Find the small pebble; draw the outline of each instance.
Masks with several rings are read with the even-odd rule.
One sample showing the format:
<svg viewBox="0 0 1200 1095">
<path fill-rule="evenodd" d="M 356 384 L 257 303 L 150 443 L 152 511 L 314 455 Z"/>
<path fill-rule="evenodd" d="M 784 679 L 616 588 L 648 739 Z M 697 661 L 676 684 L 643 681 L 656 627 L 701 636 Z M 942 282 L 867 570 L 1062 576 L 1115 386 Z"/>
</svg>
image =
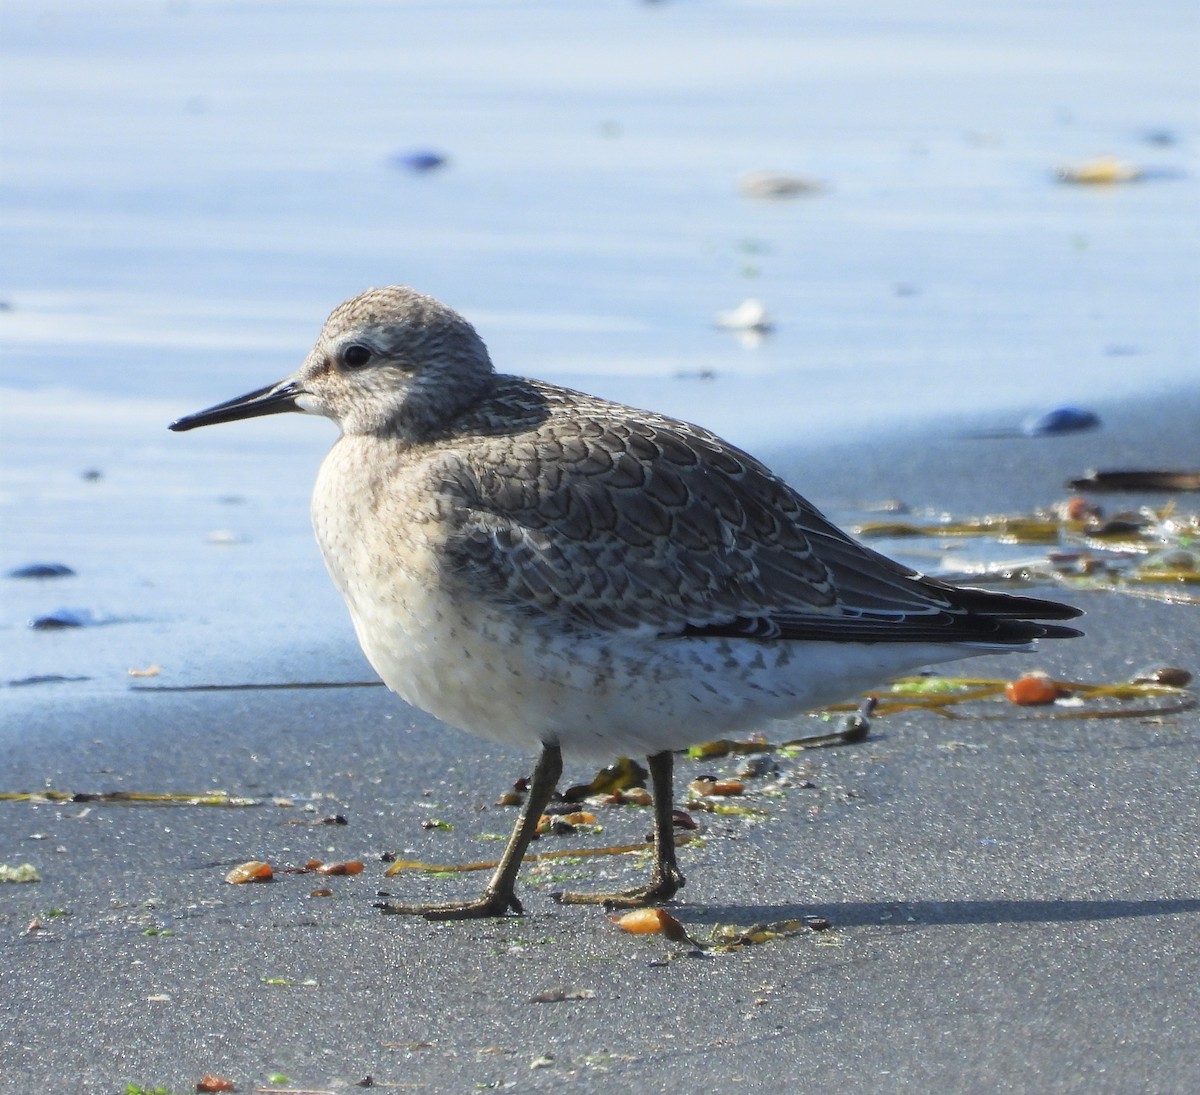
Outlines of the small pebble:
<svg viewBox="0 0 1200 1095">
<path fill-rule="evenodd" d="M 1073 406 L 1061 406 L 1028 418 L 1022 425 L 1022 432 L 1028 437 L 1036 437 L 1083 431 L 1095 428 L 1100 425 L 1100 418 L 1093 412 Z"/>
<path fill-rule="evenodd" d="M 773 323 L 762 301 L 750 297 L 733 310 L 717 313 L 716 326 L 725 329 L 751 331 L 764 333 L 772 329 Z"/>
<path fill-rule="evenodd" d="M 432 150 L 424 149 L 400 151 L 392 156 L 390 162 L 392 166 L 419 173 L 428 172 L 444 166 L 448 159 L 442 154 Z"/>
<path fill-rule="evenodd" d="M 1192 679 L 1192 674 L 1188 671 L 1179 667 L 1161 666 L 1147 668 L 1140 671 L 1132 677 L 1132 683 L 1152 683 L 1181 688 L 1186 688 Z"/>
<path fill-rule="evenodd" d="M 767 170 L 761 170 L 744 174 L 739 182 L 739 188 L 743 195 L 754 198 L 769 199 L 789 198 L 818 193 L 824 189 L 824 184 L 818 179 L 794 174 Z"/>
<path fill-rule="evenodd" d="M 83 627 L 96 622 L 94 617 L 88 610 L 63 608 L 55 611 L 45 616 L 38 617 L 32 620 L 29 625 L 31 629 L 39 631 L 52 631 Z"/>
<path fill-rule="evenodd" d="M 1055 683 L 1046 677 L 1030 674 L 1008 683 L 1005 687 L 1005 695 L 1011 703 L 1022 706 L 1039 706 L 1054 703 L 1059 697 L 1059 691 Z"/>
<path fill-rule="evenodd" d="M 1077 164 L 1060 167 L 1056 173 L 1059 180 L 1066 183 L 1081 185 L 1108 185 L 1132 182 L 1142 178 L 1143 172 L 1136 166 L 1119 160 L 1111 156 L 1099 156 Z"/>
<path fill-rule="evenodd" d="M 757 778 L 765 776 L 774 771 L 777 767 L 775 759 L 767 754 L 749 755 L 737 769 L 736 776 L 743 778 Z"/>
<path fill-rule="evenodd" d="M 74 576 L 75 572 L 68 566 L 58 563 L 36 563 L 16 568 L 8 572 L 7 577 L 23 579 L 43 579 Z"/>
</svg>

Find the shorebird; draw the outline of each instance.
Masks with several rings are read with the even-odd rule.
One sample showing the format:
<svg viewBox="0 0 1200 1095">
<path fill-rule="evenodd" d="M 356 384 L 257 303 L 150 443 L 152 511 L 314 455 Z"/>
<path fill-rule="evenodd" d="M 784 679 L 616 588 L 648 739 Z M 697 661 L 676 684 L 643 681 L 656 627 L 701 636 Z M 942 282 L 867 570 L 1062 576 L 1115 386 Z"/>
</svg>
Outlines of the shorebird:
<svg viewBox="0 0 1200 1095">
<path fill-rule="evenodd" d="M 669 900 L 685 882 L 676 861 L 672 813 L 672 751 L 832 703 L 916 667 L 997 651 L 1029 650 L 1036 639 L 1076 637 L 1078 630 L 1052 622 L 1077 617 L 1080 610 L 1050 601 L 953 586 L 921 575 L 853 541 L 761 462 L 699 426 L 542 382 L 495 372 L 485 345 L 467 319 L 440 302 L 401 286 L 366 291 L 334 309 L 302 367 L 282 381 L 175 421 L 172 431 L 293 410 L 331 418 L 342 430 L 317 476 L 311 507 L 315 533 L 332 579 L 344 596 L 364 653 L 389 689 L 445 722 L 492 740 L 541 750 L 525 803 L 498 867 L 478 901 L 387 905 L 384 910 L 442 920 L 522 913 L 514 887 L 522 860 L 562 772 L 562 756 L 647 755 L 654 803 L 654 864 L 647 885 L 617 894 L 558 893 L 560 901 L 634 907 Z"/>
</svg>

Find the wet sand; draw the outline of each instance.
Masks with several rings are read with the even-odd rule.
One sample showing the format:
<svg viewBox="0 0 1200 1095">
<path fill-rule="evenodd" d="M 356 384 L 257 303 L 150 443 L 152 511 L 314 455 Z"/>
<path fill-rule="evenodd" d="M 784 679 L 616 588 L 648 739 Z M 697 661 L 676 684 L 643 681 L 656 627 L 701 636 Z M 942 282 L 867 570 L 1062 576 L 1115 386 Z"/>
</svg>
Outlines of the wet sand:
<svg viewBox="0 0 1200 1095">
<path fill-rule="evenodd" d="M 335 1092 L 366 1079 L 409 1091 L 724 1090 L 1109 1092 L 1189 1090 L 1200 1070 L 1193 1023 L 1200 972 L 1200 816 L 1195 797 L 1200 715 L 1084 721 L 894 715 L 878 720 L 865 744 L 810 751 L 780 763 L 794 778 L 784 797 L 745 800 L 770 812 L 760 820 L 706 815 L 703 845 L 681 852 L 688 885 L 674 912 L 697 938 L 714 926 L 823 915 L 832 928 L 717 956 L 621 932 L 597 909 L 556 907 L 548 896 L 568 876 L 578 887 L 632 879 L 639 868 L 627 858 L 595 858 L 522 875 L 526 916 L 493 922 L 437 925 L 377 913 L 377 892 L 425 899 L 479 888 L 484 876 L 383 875 L 382 852 L 447 864 L 493 857 L 514 813 L 493 805 L 531 761 L 441 726 L 378 688 L 211 692 L 136 691 L 108 681 L 5 690 L 5 790 L 225 791 L 262 802 L 245 808 L 0 803 L 0 862 L 35 864 L 41 883 L 0 885 L 0 1089 L 123 1092 L 128 1082 L 188 1092 L 205 1072 L 229 1076 L 242 1092 L 276 1085 Z M 946 431 L 776 454 L 775 464 L 832 514 L 884 496 L 967 514 L 1022 509 L 1063 496 L 1062 481 L 1093 466 L 1197 466 L 1197 392 L 1101 409 L 1104 429 L 1064 439 L 961 442 Z M 1200 668 L 1200 612 L 1118 594 L 1048 591 L 1084 606 L 1086 638 L 1044 645 L 1039 654 L 963 662 L 967 673 L 1008 677 L 1035 666 L 1070 680 L 1120 680 L 1149 662 Z M 330 591 L 284 584 L 277 595 L 296 605 L 297 627 L 257 664 L 234 664 L 217 649 L 144 684 L 367 678 L 347 624 L 315 637 L 305 629 L 308 605 Z M 310 859 L 363 859 L 364 873 L 342 879 L 283 874 L 271 885 L 226 886 L 228 867 L 249 858 L 296 866 Z M 178 565 L 173 578 L 215 632 L 242 626 L 225 602 L 220 569 L 195 581 Z M 604 834 L 541 840 L 551 850 L 639 841 L 650 826 L 648 810 L 604 810 Z M 270 550 L 223 574 L 230 583 L 263 578 Z M 682 763 L 678 786 L 702 771 L 732 772 L 735 759 Z M 531 997 L 555 988 L 589 990 L 591 998 L 536 1004 Z M 1109 509 L 1162 498 L 1102 498 Z M 185 619 L 157 623 L 162 633 L 194 626 Z M 348 825 L 312 824 L 341 813 Z"/>
</svg>

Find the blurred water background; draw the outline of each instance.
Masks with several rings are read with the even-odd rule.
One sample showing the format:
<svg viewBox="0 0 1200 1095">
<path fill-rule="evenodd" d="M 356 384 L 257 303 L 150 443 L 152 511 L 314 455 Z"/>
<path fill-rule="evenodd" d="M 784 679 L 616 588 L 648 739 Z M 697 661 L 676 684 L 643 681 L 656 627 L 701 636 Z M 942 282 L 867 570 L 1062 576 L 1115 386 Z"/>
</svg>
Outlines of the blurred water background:
<svg viewBox="0 0 1200 1095">
<path fill-rule="evenodd" d="M 448 302 L 475 321 L 501 370 L 535 375 L 702 422 L 756 452 L 817 445 L 824 439 L 1003 425 L 1057 404 L 1132 399 L 1200 386 L 1200 229 L 1196 220 L 1200 11 L 1192 2 L 820 3 L 756 0 L 470 2 L 403 0 L 9 0 L 0 7 L 3 120 L 0 178 L 0 570 L 32 562 L 66 562 L 77 578 L 1 584 L 0 639 L 4 681 L 48 674 L 90 676 L 90 690 L 125 689 L 127 667 L 162 662 L 164 680 L 280 676 L 317 660 L 327 677 L 365 675 L 341 606 L 322 574 L 304 514 L 313 474 L 333 432 L 295 415 L 173 437 L 169 419 L 280 378 L 297 366 L 331 307 L 367 286 L 405 282 Z M 774 328 L 759 340 L 716 328 L 716 315 L 760 299 Z M 815 185 L 788 199 L 747 196 L 742 180 L 756 170 L 790 173 Z M 1139 178 L 1072 186 L 1058 174 L 1104 155 Z M 112 625 L 34 634 L 29 619 L 70 605 Z M 445 158 L 440 167 L 414 168 L 413 153 Z"/>
</svg>

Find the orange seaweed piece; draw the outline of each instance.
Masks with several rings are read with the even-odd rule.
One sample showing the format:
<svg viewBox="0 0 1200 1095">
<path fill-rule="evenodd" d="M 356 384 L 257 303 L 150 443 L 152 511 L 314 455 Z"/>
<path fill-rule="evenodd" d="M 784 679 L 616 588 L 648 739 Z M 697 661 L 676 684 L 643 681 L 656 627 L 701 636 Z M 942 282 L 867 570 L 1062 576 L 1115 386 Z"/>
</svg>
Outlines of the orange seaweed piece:
<svg viewBox="0 0 1200 1095">
<path fill-rule="evenodd" d="M 362 861 L 346 861 L 322 864 L 314 868 L 315 872 L 327 875 L 349 875 L 361 873 L 365 867 Z"/>
<path fill-rule="evenodd" d="M 1051 705 L 1059 696 L 1059 689 L 1055 682 L 1046 677 L 1030 675 L 1006 683 L 1005 694 L 1008 700 L 1014 704 L 1024 706 Z"/>
<path fill-rule="evenodd" d="M 662 934 L 672 941 L 679 941 L 687 938 L 686 930 L 682 923 L 665 910 L 658 908 L 646 908 L 637 910 L 618 916 L 608 916 L 609 920 L 624 930 L 633 934 Z"/>
<path fill-rule="evenodd" d="M 238 865 L 228 872 L 224 880 L 230 884 L 240 884 L 252 882 L 270 882 L 273 877 L 272 869 L 268 863 L 260 861 L 250 861 Z"/>
</svg>

